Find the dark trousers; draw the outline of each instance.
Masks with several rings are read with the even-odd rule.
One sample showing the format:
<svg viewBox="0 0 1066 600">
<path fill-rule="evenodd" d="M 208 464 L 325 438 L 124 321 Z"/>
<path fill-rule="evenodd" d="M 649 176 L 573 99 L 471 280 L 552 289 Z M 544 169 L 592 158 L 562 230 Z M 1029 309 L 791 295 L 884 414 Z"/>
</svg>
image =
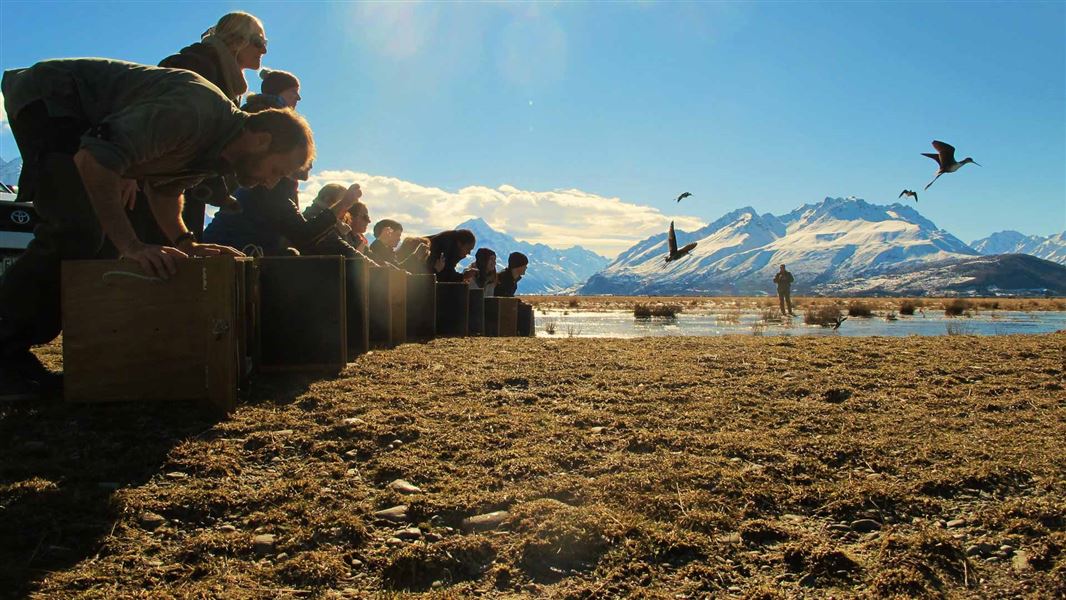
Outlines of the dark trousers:
<svg viewBox="0 0 1066 600">
<path fill-rule="evenodd" d="M 40 218 L 32 240 L 24 253 L 6 270 L 0 283 L 0 358 L 15 356 L 26 351 L 30 346 L 49 342 L 57 337 L 61 329 L 60 306 L 60 261 L 74 259 L 115 258 L 119 254 L 103 234 L 73 160 L 80 144 L 80 137 L 90 127 L 90 123 L 71 118 L 56 118 L 49 116 L 43 102 L 36 102 L 20 110 L 10 125 L 23 160 L 23 166 L 19 180 L 18 201 L 32 202 Z"/>
<path fill-rule="evenodd" d="M 792 314 L 793 311 L 792 306 L 790 293 L 790 289 L 778 289 L 780 310 L 782 314 Z M 786 309 L 786 303 L 787 305 L 787 312 Z"/>
</svg>

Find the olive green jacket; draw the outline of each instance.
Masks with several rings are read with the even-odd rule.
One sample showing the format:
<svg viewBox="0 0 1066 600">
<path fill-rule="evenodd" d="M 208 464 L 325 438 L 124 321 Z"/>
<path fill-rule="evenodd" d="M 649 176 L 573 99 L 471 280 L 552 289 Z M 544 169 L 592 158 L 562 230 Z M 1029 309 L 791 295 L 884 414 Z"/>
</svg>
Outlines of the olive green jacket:
<svg viewBox="0 0 1066 600">
<path fill-rule="evenodd" d="M 91 153 L 100 164 L 126 178 L 138 179 L 155 190 L 165 193 L 177 193 L 209 176 L 225 174 L 233 170 L 220 156 L 225 146 L 239 135 L 248 115 L 240 111 L 216 86 L 191 71 L 153 67 L 115 60 L 90 58 L 41 61 L 31 67 L 6 71 L 0 84 L 9 120 L 15 124 L 22 109 L 33 102 L 43 101 L 50 117 L 81 119 L 92 125 L 80 141 L 80 147 Z"/>
</svg>

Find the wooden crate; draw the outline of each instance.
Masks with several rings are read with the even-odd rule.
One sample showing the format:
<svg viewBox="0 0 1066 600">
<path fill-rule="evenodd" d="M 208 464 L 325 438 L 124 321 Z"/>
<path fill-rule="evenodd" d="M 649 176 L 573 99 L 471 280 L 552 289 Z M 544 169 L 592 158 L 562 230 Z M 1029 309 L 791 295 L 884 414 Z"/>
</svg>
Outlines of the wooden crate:
<svg viewBox="0 0 1066 600">
<path fill-rule="evenodd" d="M 407 274 L 395 268 L 386 266 L 369 267 L 369 296 L 370 340 L 371 346 L 392 348 L 406 341 L 406 303 L 407 295 L 406 290 Z"/>
<path fill-rule="evenodd" d="M 370 347 L 369 336 L 370 329 L 369 310 L 369 269 L 367 261 L 362 258 L 351 258 L 346 260 L 346 271 L 345 276 L 347 309 L 346 313 L 348 354 L 349 358 L 368 352 Z"/>
<path fill-rule="evenodd" d="M 469 285 L 465 283 L 437 282 L 436 287 L 436 316 L 437 336 L 459 337 L 468 335 L 469 307 Z"/>
<path fill-rule="evenodd" d="M 239 319 L 238 339 L 240 362 L 241 390 L 247 389 L 259 365 L 259 333 L 258 329 L 259 297 L 259 265 L 250 257 L 235 258 L 238 281 L 238 308 L 240 312 Z"/>
<path fill-rule="evenodd" d="M 242 366 L 240 335 L 243 327 L 238 262 L 229 256 L 178 261 L 177 272 L 166 281 L 145 275 L 136 262 L 125 260 L 66 261 L 62 264 L 61 295 L 63 327 L 64 387 L 66 399 L 73 402 L 198 400 L 207 402 L 222 412 L 230 412 L 236 405 Z"/>
<path fill-rule="evenodd" d="M 318 370 L 341 371 L 347 363 L 347 344 L 345 258 L 338 256 L 298 256 L 294 257 L 265 257 L 257 259 L 260 266 L 260 306 L 261 370 L 268 371 Z"/>
<path fill-rule="evenodd" d="M 474 288 L 469 290 L 469 300 L 468 335 L 473 336 L 480 336 L 485 334 L 485 298 L 483 289 Z"/>
<path fill-rule="evenodd" d="M 430 339 L 436 334 L 436 301 L 435 276 L 431 274 L 414 274 L 407 277 L 407 341 L 421 341 Z"/>
<path fill-rule="evenodd" d="M 519 301 L 515 298 L 505 297 L 490 297 L 485 299 L 485 335 L 495 337 L 513 337 L 517 335 L 517 313 Z"/>
<path fill-rule="evenodd" d="M 518 305 L 517 321 L 517 332 L 518 336 L 535 337 L 535 312 L 533 306 L 527 303 L 520 301 Z"/>
</svg>

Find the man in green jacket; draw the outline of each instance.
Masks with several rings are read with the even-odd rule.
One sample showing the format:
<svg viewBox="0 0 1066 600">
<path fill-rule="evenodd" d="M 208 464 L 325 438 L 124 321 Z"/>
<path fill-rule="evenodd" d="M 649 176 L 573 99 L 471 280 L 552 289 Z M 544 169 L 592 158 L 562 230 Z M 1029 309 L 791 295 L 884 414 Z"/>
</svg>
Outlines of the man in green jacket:
<svg viewBox="0 0 1066 600">
<path fill-rule="evenodd" d="M 233 176 L 244 186 L 271 185 L 308 165 L 314 156 L 313 134 L 304 119 L 289 110 L 271 110 L 251 115 L 241 112 L 217 87 L 195 73 L 103 59 L 59 59 L 40 62 L 31 67 L 6 71 L 0 84 L 10 125 L 24 162 L 19 182 L 19 201 L 32 201 L 41 220 L 26 251 L 5 273 L 0 289 L 0 400 L 38 395 L 47 376 L 29 350 L 32 345 L 50 342 L 60 331 L 60 268 L 61 260 L 124 257 L 137 261 L 146 273 L 165 279 L 176 271 L 176 260 L 190 256 L 240 253 L 229 247 L 198 243 L 181 220 L 182 191 L 208 176 Z M 135 196 L 139 181 L 158 225 L 171 244 L 144 244 L 124 211 Z"/>
</svg>

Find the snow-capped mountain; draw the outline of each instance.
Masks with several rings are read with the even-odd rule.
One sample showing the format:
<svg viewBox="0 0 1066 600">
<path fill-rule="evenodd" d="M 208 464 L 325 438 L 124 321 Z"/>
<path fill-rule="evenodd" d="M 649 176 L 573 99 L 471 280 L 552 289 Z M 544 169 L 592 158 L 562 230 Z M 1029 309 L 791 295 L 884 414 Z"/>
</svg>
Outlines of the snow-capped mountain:
<svg viewBox="0 0 1066 600">
<path fill-rule="evenodd" d="M 5 161 L 0 157 L 0 182 L 12 186 L 17 185 L 22 165 L 22 160 L 19 156 L 9 161 Z"/>
<path fill-rule="evenodd" d="M 897 266 L 880 273 L 833 281 L 819 286 L 819 293 L 834 295 L 956 295 L 991 296 L 1006 294 L 1059 295 L 1066 293 L 1066 266 L 1025 254 L 999 254 Z"/>
<path fill-rule="evenodd" d="M 497 231 L 481 218 L 475 218 L 457 225 L 455 229 L 470 229 L 477 238 L 476 248 L 487 247 L 496 252 L 498 269 L 506 269 L 507 257 L 512 252 L 520 252 L 528 256 L 530 263 L 526 273 L 519 284 L 519 294 L 561 293 L 580 284 L 607 265 L 608 259 L 579 246 L 558 250 L 543 244 L 532 244 L 520 241 L 507 234 Z M 472 261 L 472 257 L 464 265 Z"/>
<path fill-rule="evenodd" d="M 699 244 L 687 258 L 665 264 L 666 234 L 644 240 L 622 254 L 603 271 L 593 276 L 581 289 L 581 293 L 650 294 L 744 294 L 773 291 L 772 279 L 780 264 L 786 264 L 797 280 L 793 290 L 801 293 L 815 290 L 826 283 L 907 265 L 977 256 L 977 252 L 921 215 L 910 206 L 896 203 L 888 206 L 873 205 L 856 198 L 827 198 L 819 203 L 806 205 L 780 217 L 770 214 L 760 215 L 750 206 L 733 212 L 692 233 L 678 232 L 678 245 L 694 241 Z"/>
<path fill-rule="evenodd" d="M 985 238 L 974 241 L 969 245 L 983 255 L 1004 254 L 1027 254 L 1062 264 L 1066 264 L 1066 231 L 1045 237 L 1035 235 L 1027 236 L 1016 231 L 1008 230 L 995 233 Z"/>
</svg>

